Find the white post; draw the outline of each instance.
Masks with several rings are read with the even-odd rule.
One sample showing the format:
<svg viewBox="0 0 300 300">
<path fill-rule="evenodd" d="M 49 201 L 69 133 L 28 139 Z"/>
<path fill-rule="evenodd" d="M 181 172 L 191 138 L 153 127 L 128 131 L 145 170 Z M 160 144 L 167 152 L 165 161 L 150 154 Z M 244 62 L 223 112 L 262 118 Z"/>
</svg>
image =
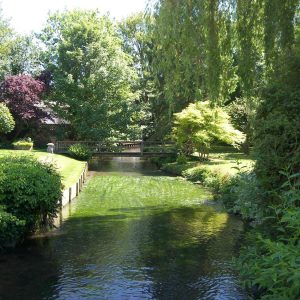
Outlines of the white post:
<svg viewBox="0 0 300 300">
<path fill-rule="evenodd" d="M 52 143 L 48 143 L 47 146 L 47 152 L 53 154 L 54 152 L 54 144 Z"/>
</svg>

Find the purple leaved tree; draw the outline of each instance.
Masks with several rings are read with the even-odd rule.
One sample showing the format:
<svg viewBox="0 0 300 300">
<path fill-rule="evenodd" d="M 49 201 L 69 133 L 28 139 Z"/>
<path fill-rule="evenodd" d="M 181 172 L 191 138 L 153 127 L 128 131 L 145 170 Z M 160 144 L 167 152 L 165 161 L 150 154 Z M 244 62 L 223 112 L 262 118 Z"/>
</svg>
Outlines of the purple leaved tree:
<svg viewBox="0 0 300 300">
<path fill-rule="evenodd" d="M 15 76 L 9 76 L 4 79 L 0 86 L 0 102 L 4 102 L 8 107 L 16 122 L 16 127 L 13 134 L 13 138 L 20 137 L 21 133 L 23 135 L 28 133 L 32 129 L 40 124 L 42 120 L 51 117 L 43 108 L 41 101 L 41 97 L 46 88 L 45 83 L 28 75 L 17 75 Z"/>
</svg>

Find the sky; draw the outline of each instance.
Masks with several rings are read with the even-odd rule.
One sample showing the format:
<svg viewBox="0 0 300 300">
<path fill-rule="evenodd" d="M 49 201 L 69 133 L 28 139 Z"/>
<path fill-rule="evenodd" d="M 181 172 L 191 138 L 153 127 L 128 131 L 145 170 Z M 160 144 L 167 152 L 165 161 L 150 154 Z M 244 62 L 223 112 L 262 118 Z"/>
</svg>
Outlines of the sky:
<svg viewBox="0 0 300 300">
<path fill-rule="evenodd" d="M 6 18 L 10 19 L 10 24 L 18 33 L 27 34 L 33 31 L 38 32 L 46 22 L 49 11 L 53 12 L 59 10 L 79 8 L 84 9 L 98 9 L 102 14 L 109 12 L 111 17 L 119 20 L 135 12 L 143 11 L 148 0 L 0 0 L 0 7 L 2 7 L 2 15 Z"/>
</svg>

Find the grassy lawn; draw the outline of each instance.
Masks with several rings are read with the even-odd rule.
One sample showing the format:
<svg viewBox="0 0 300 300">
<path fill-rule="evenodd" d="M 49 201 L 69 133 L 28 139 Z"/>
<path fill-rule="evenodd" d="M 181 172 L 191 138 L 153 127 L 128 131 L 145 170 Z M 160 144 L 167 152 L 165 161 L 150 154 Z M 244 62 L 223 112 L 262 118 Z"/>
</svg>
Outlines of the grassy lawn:
<svg viewBox="0 0 300 300">
<path fill-rule="evenodd" d="M 227 173 L 231 175 L 235 175 L 238 171 L 237 167 L 243 170 L 249 170 L 253 168 L 254 164 L 254 160 L 252 155 L 247 155 L 234 148 L 230 146 L 213 146 L 210 152 L 208 161 L 200 162 L 199 161 L 195 163 L 195 166 L 202 166 L 209 170 L 214 171 L 218 171 L 221 173 Z M 198 153 L 195 153 L 195 158 L 198 158 Z"/>
<path fill-rule="evenodd" d="M 164 164 L 163 169 L 174 174 L 181 175 L 183 171 L 193 168 L 197 167 L 206 169 L 214 173 L 227 174 L 231 176 L 235 175 L 238 171 L 238 167 L 239 168 L 244 171 L 253 169 L 254 163 L 254 158 L 250 155 L 246 155 L 238 151 L 231 147 L 214 147 L 211 152 L 209 156 L 209 160 L 201 162 L 198 158 L 198 154 L 194 153 L 193 159 L 191 159 L 185 163 L 181 164 L 177 162 Z"/>
<path fill-rule="evenodd" d="M 216 170 L 220 171 L 222 173 L 228 173 L 232 175 L 236 174 L 238 171 L 237 167 L 242 168 L 242 170 L 248 170 L 252 168 L 254 164 L 254 161 L 252 157 L 244 154 L 242 153 L 211 153 L 210 155 L 210 159 L 207 161 L 203 162 L 199 162 L 196 164 L 204 166 L 209 170 L 215 171 Z"/>
<path fill-rule="evenodd" d="M 18 154 L 25 155 L 27 154 L 35 156 L 38 159 L 50 161 L 54 163 L 62 177 L 62 182 L 66 189 L 77 181 L 83 170 L 85 165 L 85 162 L 75 160 L 66 156 L 55 154 L 48 154 L 47 152 L 39 151 L 33 150 L 35 151 L 12 150 L 0 150 L 0 156 L 7 155 L 13 155 Z"/>
</svg>

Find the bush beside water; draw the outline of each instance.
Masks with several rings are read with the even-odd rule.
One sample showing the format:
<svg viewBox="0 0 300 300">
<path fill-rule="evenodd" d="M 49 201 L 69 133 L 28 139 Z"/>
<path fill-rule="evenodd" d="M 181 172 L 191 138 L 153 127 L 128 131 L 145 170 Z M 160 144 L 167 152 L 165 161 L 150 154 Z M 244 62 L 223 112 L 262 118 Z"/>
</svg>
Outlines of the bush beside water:
<svg viewBox="0 0 300 300">
<path fill-rule="evenodd" d="M 74 144 L 70 146 L 68 150 L 69 155 L 75 159 L 83 161 L 86 161 L 91 158 L 92 154 L 90 150 L 86 145 L 80 144 Z"/>
<path fill-rule="evenodd" d="M 6 245 L 12 245 L 21 239 L 27 234 L 31 233 L 38 229 L 48 228 L 52 226 L 54 218 L 59 208 L 59 202 L 61 198 L 61 180 L 60 176 L 53 167 L 53 166 L 39 162 L 31 156 L 25 156 L 5 156 L 0 158 L 0 203 L 1 207 L 0 212 L 0 239 L 2 247 Z"/>
<path fill-rule="evenodd" d="M 0 250 L 4 250 L 2 249 L 6 248 L 15 246 L 16 242 L 21 239 L 25 231 L 25 221 L 23 220 L 19 220 L 18 218 L 11 214 L 4 211 L 0 207 Z"/>
<path fill-rule="evenodd" d="M 288 185 L 284 185 L 276 196 L 282 200 L 279 204 L 267 207 L 268 211 L 265 217 L 260 217 L 261 224 L 255 228 L 251 230 L 247 236 L 247 245 L 242 249 L 239 257 L 236 261 L 236 265 L 245 286 L 257 298 L 268 300 L 275 299 L 299 299 L 300 295 L 300 229 L 299 225 L 300 215 L 299 201 L 300 197 L 299 184 L 288 181 Z"/>
</svg>

